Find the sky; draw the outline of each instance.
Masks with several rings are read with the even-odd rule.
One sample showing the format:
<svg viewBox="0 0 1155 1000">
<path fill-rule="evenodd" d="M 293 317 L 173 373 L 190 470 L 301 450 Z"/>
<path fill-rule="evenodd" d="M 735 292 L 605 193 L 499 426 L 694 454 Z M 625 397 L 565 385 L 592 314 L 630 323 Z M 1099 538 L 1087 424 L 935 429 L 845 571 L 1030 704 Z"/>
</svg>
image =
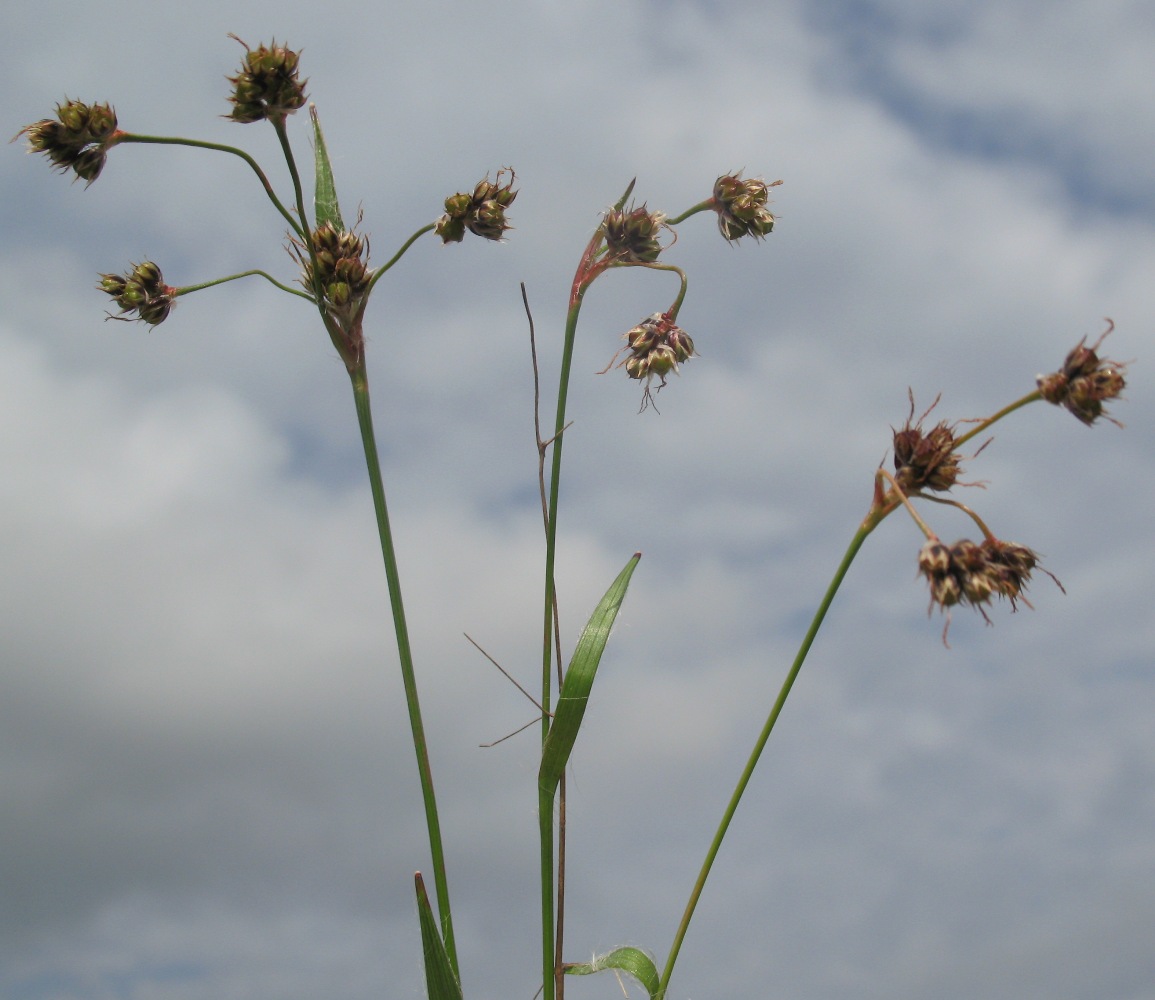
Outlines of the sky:
<svg viewBox="0 0 1155 1000">
<path fill-rule="evenodd" d="M 947 646 L 915 567 L 921 532 L 900 512 L 876 530 L 849 571 L 740 807 L 679 957 L 671 998 L 1155 1000 L 1155 675 L 1152 352 L 1155 345 L 1155 12 L 1140 0 L 549 2 L 307 5 L 258 1 L 183 9 L 143 2 L 8 4 L 0 15 L 5 135 L 48 115 L 63 98 L 112 102 L 125 131 L 234 143 L 253 153 L 283 193 L 288 179 L 270 128 L 224 120 L 241 39 L 300 47 L 347 218 L 360 210 L 377 265 L 441 212 L 444 197 L 513 166 L 519 190 L 506 243 L 418 241 L 376 289 L 366 320 L 374 410 L 441 813 L 466 998 L 528 998 L 539 988 L 534 734 L 482 748 L 532 719 L 535 710 L 462 636 L 466 632 L 526 686 L 537 685 L 543 548 L 523 281 L 534 313 L 546 400 L 555 390 L 568 284 L 601 214 L 636 176 L 635 200 L 672 217 L 708 197 L 716 176 L 738 170 L 773 181 L 778 226 L 764 243 L 725 244 L 709 214 L 685 221 L 664 257 L 690 276 L 680 320 L 700 352 L 641 414 L 639 386 L 620 371 L 599 375 L 632 325 L 673 302 L 674 278 L 631 268 L 605 275 L 587 295 L 576 347 L 559 521 L 558 598 L 566 648 L 630 554 L 644 553 L 605 656 L 569 773 L 568 960 L 630 944 L 663 959 L 714 828 L 822 594 L 870 500 L 874 473 L 911 408 L 952 423 L 991 415 L 1115 321 L 1103 353 L 1130 365 L 1126 397 L 1094 428 L 1043 402 L 1012 415 L 966 467 L 964 499 L 999 536 L 1031 546 L 1066 590 L 1036 573 L 1027 607 L 955 612 Z M 162 327 L 107 322 L 96 275 L 152 258 L 176 286 L 261 267 L 292 283 L 281 220 L 239 160 L 201 150 L 121 145 L 87 190 L 15 145 L 0 160 L 0 977 L 3 1000 L 360 1000 L 424 996 L 412 872 L 430 868 L 379 551 L 347 378 L 308 305 L 255 278 L 185 296 Z M 959 511 L 925 504 L 919 510 L 946 542 L 976 531 Z M 612 976 L 569 981 L 573 1000 L 621 995 Z M 309 165 L 307 120 L 289 122 L 296 155 Z"/>
</svg>

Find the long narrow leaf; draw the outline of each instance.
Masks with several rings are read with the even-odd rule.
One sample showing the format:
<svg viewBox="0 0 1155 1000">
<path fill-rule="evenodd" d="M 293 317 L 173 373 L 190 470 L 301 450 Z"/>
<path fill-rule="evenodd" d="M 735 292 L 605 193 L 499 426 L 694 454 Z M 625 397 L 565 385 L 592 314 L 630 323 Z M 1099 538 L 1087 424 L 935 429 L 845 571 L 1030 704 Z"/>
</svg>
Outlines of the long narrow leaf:
<svg viewBox="0 0 1155 1000">
<path fill-rule="evenodd" d="M 332 224 L 338 231 L 344 231 L 345 227 L 340 213 L 332 167 L 315 107 L 310 106 L 310 114 L 314 130 L 315 182 L 314 212 L 317 226 Z"/>
<path fill-rule="evenodd" d="M 565 675 L 553 721 L 543 747 L 539 776 L 539 787 L 544 794 L 552 796 L 568 763 L 587 704 L 599 663 L 614 622 L 641 554 L 636 552 L 607 591 L 590 618 L 580 637 Z"/>
<path fill-rule="evenodd" d="M 657 997 L 660 986 L 660 979 L 654 962 L 648 955 L 634 947 L 623 947 L 593 959 L 590 963 L 566 964 L 563 971 L 568 975 L 588 975 L 608 969 L 614 969 L 626 972 L 638 980 L 646 990 L 651 1000 Z"/>
<path fill-rule="evenodd" d="M 462 991 L 451 965 L 443 942 L 437 920 L 433 913 L 421 874 L 415 873 L 415 882 L 425 966 L 428 1000 L 462 1000 Z"/>
</svg>

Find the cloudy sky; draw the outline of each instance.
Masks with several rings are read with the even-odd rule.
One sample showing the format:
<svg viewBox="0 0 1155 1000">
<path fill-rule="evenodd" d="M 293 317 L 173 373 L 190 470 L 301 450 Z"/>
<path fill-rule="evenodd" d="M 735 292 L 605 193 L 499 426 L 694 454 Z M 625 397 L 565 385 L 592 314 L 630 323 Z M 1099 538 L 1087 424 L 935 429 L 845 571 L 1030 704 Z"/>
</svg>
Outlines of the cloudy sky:
<svg viewBox="0 0 1155 1000">
<path fill-rule="evenodd" d="M 1155 817 L 1154 528 L 1155 14 L 1143 0 L 835 0 L 366 4 L 240 4 L 8 4 L 0 17 L 6 136 L 68 97 L 115 103 L 122 129 L 243 144 L 286 190 L 272 130 L 222 120 L 240 38 L 297 46 L 327 133 L 347 217 L 360 205 L 377 263 L 487 172 L 512 164 L 521 187 L 507 244 L 419 242 L 378 288 L 367 321 L 374 402 L 441 805 L 467 998 L 530 998 L 537 987 L 535 736 L 479 749 L 530 719 L 533 709 L 461 637 L 467 631 L 524 683 L 536 677 L 542 551 L 527 335 L 517 284 L 527 283 L 549 392 L 553 392 L 568 283 L 589 233 L 635 175 L 637 199 L 672 216 L 707 197 L 716 176 L 735 169 L 777 180 L 778 230 L 762 245 L 727 246 L 705 215 L 683 224 L 668 258 L 690 274 L 681 321 L 701 351 L 646 414 L 624 373 L 598 377 L 628 327 L 673 301 L 671 276 L 631 270 L 606 275 L 586 297 L 571 394 L 558 580 L 566 645 L 631 552 L 645 553 L 608 651 L 571 770 L 569 959 L 632 943 L 663 959 L 711 833 L 823 589 L 869 502 L 872 475 L 914 397 L 947 421 L 984 416 L 1029 391 L 1080 339 L 1116 322 L 1105 353 L 1133 365 L 1119 430 L 1038 403 L 1006 421 L 967 475 L 987 485 L 966 495 L 998 535 L 1035 547 L 1067 591 L 1038 576 L 1028 609 L 956 614 L 947 650 L 915 571 L 918 529 L 896 515 L 869 540 L 830 613 L 708 885 L 671 986 L 672 998 L 1155 999 Z M 193 149 L 121 146 L 91 189 L 70 183 L 12 145 L 0 160 L 0 946 L 0 994 L 7 1000 L 397 999 L 424 995 L 411 874 L 429 864 L 368 493 L 345 372 L 308 307 L 256 279 L 189 296 L 160 328 L 106 322 L 95 275 L 151 257 L 178 286 L 258 266 L 293 281 L 280 220 L 239 160 Z M 620 996 L 611 977 L 570 982 L 575 999 Z M 946 540 L 974 532 L 958 513 L 924 511 Z M 307 159 L 305 120 L 292 136 Z"/>
</svg>

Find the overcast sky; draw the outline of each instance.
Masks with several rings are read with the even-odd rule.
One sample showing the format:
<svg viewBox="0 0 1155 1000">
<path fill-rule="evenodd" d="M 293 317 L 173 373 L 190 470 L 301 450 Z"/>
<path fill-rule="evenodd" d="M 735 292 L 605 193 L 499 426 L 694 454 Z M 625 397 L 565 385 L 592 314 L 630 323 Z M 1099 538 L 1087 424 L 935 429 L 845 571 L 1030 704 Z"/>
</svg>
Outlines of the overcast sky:
<svg viewBox="0 0 1155 1000">
<path fill-rule="evenodd" d="M 534 734 L 479 749 L 530 719 L 533 709 L 461 637 L 467 631 L 524 683 L 537 678 L 542 544 L 522 280 L 534 309 L 547 394 L 554 391 L 568 283 L 599 216 L 637 176 L 636 200 L 673 216 L 707 197 L 717 175 L 741 168 L 774 181 L 778 229 L 764 244 L 726 245 L 707 215 L 686 222 L 665 258 L 689 271 L 681 320 L 701 354 L 639 415 L 640 388 L 621 372 L 598 377 L 629 327 L 674 299 L 671 275 L 629 269 L 605 276 L 586 297 L 570 401 L 558 584 L 566 646 L 632 551 L 645 553 L 605 659 L 571 769 L 568 959 L 631 943 L 663 959 L 711 833 L 827 581 L 869 503 L 872 475 L 915 399 L 949 421 L 985 416 L 1025 393 L 1081 339 L 1116 321 L 1104 353 L 1133 364 L 1119 420 L 1089 428 L 1041 402 L 1007 420 L 964 476 L 987 484 L 965 495 L 998 535 L 1035 547 L 1067 590 L 1038 575 L 1028 608 L 955 613 L 948 650 L 915 572 L 920 533 L 899 514 L 871 537 L 840 593 L 748 792 L 682 951 L 670 998 L 1155 1000 L 1155 520 L 1155 385 L 1155 12 L 1145 0 L 926 0 L 358 4 L 7 4 L 0 16 L 5 136 L 46 115 L 65 97 L 114 103 L 124 130 L 239 143 L 287 190 L 271 129 L 221 119 L 242 39 L 297 47 L 329 140 L 346 218 L 361 208 L 377 264 L 485 174 L 512 165 L 520 188 L 507 244 L 419 242 L 377 289 L 366 320 L 374 403 L 444 826 L 466 998 L 529 1000 L 538 986 Z M 255 279 L 186 297 L 161 328 L 106 322 L 95 276 L 150 257 L 177 286 L 261 266 L 292 282 L 280 219 L 238 159 L 171 147 L 121 146 L 87 191 L 10 145 L 0 159 L 0 988 L 4 1000 L 362 1000 L 424 996 L 411 873 L 429 863 L 368 490 L 345 372 L 308 306 Z M 975 532 L 956 511 L 924 511 L 946 541 Z M 621 996 L 612 977 L 570 981 L 573 999 Z M 290 128 L 307 163 L 306 121 Z"/>
</svg>

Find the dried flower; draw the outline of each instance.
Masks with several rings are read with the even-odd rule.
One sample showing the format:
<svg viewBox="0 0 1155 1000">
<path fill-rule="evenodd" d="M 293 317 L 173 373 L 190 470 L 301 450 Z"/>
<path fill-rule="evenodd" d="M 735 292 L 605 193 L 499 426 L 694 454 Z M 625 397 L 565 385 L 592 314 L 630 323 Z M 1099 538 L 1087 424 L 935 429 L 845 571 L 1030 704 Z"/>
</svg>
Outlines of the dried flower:
<svg viewBox="0 0 1155 1000">
<path fill-rule="evenodd" d="M 12 140 L 26 135 L 29 153 L 43 153 L 49 159 L 54 169 L 64 172 L 71 170 L 89 185 L 96 180 L 103 168 L 108 150 L 118 141 L 117 116 L 109 104 L 87 104 L 77 101 L 66 101 L 56 106 L 57 118 L 41 120 L 22 129 Z"/>
<path fill-rule="evenodd" d="M 1119 422 L 1108 416 L 1103 405 L 1105 401 L 1118 398 L 1125 387 L 1125 363 L 1099 358 L 1097 351 L 1103 341 L 1114 329 L 1114 323 L 1108 319 L 1108 326 L 1092 347 L 1085 346 L 1085 336 L 1068 355 L 1060 372 L 1037 376 L 1037 384 L 1042 397 L 1053 404 L 1064 406 L 1083 423 L 1091 425 L 1101 416 L 1119 425 Z"/>
<path fill-rule="evenodd" d="M 135 265 L 124 276 L 113 274 L 102 274 L 97 288 L 111 296 L 121 311 L 118 315 L 109 314 L 109 318 L 127 321 L 135 319 L 156 327 L 168 317 L 175 304 L 177 290 L 165 284 L 160 268 L 150 260 Z"/>
<path fill-rule="evenodd" d="M 507 221 L 505 212 L 515 199 L 518 193 L 512 189 L 516 176 L 512 168 L 503 168 L 497 172 L 495 180 L 491 182 L 488 176 L 476 185 L 472 194 L 456 193 L 445 200 L 446 213 L 436 222 L 435 231 L 445 244 L 462 241 L 466 229 L 485 239 L 497 241 L 502 239 L 504 232 L 512 228 Z M 508 181 L 503 182 L 503 177 L 508 171 Z"/>
<path fill-rule="evenodd" d="M 931 594 L 930 611 L 936 606 L 945 611 L 958 604 L 967 604 L 978 609 L 989 625 L 990 620 L 984 607 L 996 596 L 1008 599 L 1015 611 L 1020 600 L 1030 608 L 1030 604 L 1023 594 L 1032 572 L 1038 567 L 1038 555 L 1025 546 L 987 536 L 981 544 L 968 540 L 961 540 L 948 547 L 936 537 L 931 537 L 918 553 L 919 573 L 928 579 Z M 1062 585 L 1053 575 L 1044 569 L 1062 590 Z M 949 623 L 949 616 L 943 635 L 944 644 Z"/>
<path fill-rule="evenodd" d="M 298 80 L 298 69 L 300 54 L 276 43 L 252 49 L 235 35 L 229 35 L 245 46 L 246 52 L 238 75 L 227 78 L 234 87 L 229 100 L 234 106 L 228 117 L 240 123 L 250 123 L 266 120 L 283 123 L 287 116 L 305 105 L 307 99 L 305 88 L 307 81 Z"/>
<path fill-rule="evenodd" d="M 937 492 L 947 492 L 956 482 L 961 471 L 961 458 L 955 450 L 954 426 L 941 422 L 927 432 L 922 429 L 922 422 L 937 404 L 938 398 L 913 424 L 914 400 L 911 394 L 911 412 L 903 429 L 894 431 L 893 440 L 895 480 L 906 494 L 926 490 Z"/>
<path fill-rule="evenodd" d="M 627 210 L 609 210 L 604 216 L 601 229 L 606 243 L 605 261 L 615 263 L 651 263 L 656 261 L 662 249 L 658 236 L 665 223 L 663 213 L 651 212 L 644 205 L 637 208 L 632 207 Z"/>
<path fill-rule="evenodd" d="M 773 231 L 776 217 L 767 209 L 769 188 L 783 184 L 782 179 L 769 183 L 759 179 L 742 179 L 740 171 L 735 174 L 721 176 L 716 180 L 713 191 L 713 206 L 718 216 L 719 231 L 726 240 L 732 242 L 748 235 L 760 240 Z"/>
</svg>

